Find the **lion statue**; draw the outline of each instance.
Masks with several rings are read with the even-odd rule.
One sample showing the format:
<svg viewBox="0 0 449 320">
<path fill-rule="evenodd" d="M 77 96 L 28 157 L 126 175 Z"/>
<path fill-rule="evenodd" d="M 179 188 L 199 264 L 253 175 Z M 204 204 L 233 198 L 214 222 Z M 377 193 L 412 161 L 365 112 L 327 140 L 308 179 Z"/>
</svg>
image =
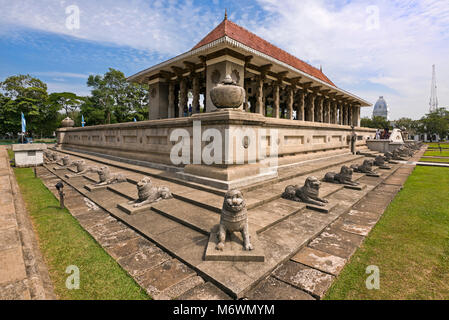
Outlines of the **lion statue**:
<svg viewBox="0 0 449 320">
<path fill-rule="evenodd" d="M 327 173 L 322 181 L 327 182 L 341 184 L 356 186 L 360 184 L 357 182 L 352 181 L 353 169 L 350 168 L 346 166 L 342 166 L 341 169 L 340 173 L 336 173 L 332 172 Z"/>
<path fill-rule="evenodd" d="M 72 163 L 75 167 L 78 174 L 83 173 L 87 168 L 87 166 L 84 160 L 75 160 L 77 161 L 73 161 L 73 163 Z"/>
<path fill-rule="evenodd" d="M 351 167 L 354 171 L 355 172 L 369 174 L 376 174 L 373 170 L 372 168 L 373 162 L 372 160 L 365 160 L 362 165 L 352 165 Z"/>
<path fill-rule="evenodd" d="M 319 197 L 319 191 L 321 184 L 319 180 L 315 177 L 308 177 L 303 187 L 297 186 L 287 186 L 282 196 L 285 199 L 292 200 L 292 201 L 308 203 L 315 205 L 321 206 L 325 206 L 328 201 Z"/>
<path fill-rule="evenodd" d="M 250 241 L 246 203 L 241 192 L 238 190 L 231 190 L 226 193 L 223 204 L 218 234 L 218 243 L 215 249 L 222 251 L 225 246 L 227 232 L 231 233 L 234 232 L 241 232 L 243 240 L 243 249 L 249 251 L 254 249 L 254 248 Z"/>
<path fill-rule="evenodd" d="M 128 204 L 133 204 L 133 207 L 138 208 L 136 207 L 141 207 L 144 205 L 160 201 L 161 200 L 174 198 L 168 187 L 163 186 L 159 187 L 153 187 L 150 177 L 145 177 L 137 183 L 138 195 L 138 199 L 133 201 L 128 202 Z"/>
<path fill-rule="evenodd" d="M 386 162 L 389 162 L 393 160 L 393 154 L 391 152 L 388 152 L 384 153 L 384 158 Z"/>
<path fill-rule="evenodd" d="M 396 150 L 393 150 L 392 155 L 392 159 L 395 160 L 403 160 L 404 162 L 406 156 L 401 153 L 398 149 L 394 149 Z"/>
<path fill-rule="evenodd" d="M 63 166 L 68 166 L 72 165 L 72 161 L 68 155 L 67 155 L 63 157 L 62 160 Z"/>
<path fill-rule="evenodd" d="M 99 186 L 108 185 L 117 183 L 126 182 L 127 178 L 122 173 L 118 173 L 112 174 L 107 166 L 103 166 L 96 170 L 99 176 L 100 182 L 95 185 Z"/>
<path fill-rule="evenodd" d="M 49 163 L 53 161 L 53 153 L 49 150 L 44 150 L 43 156 L 45 163 Z"/>
<path fill-rule="evenodd" d="M 383 157 L 379 155 L 380 156 L 376 156 L 376 158 L 374 160 L 374 165 L 377 167 L 385 167 L 388 165 L 385 162 L 385 157 Z"/>
</svg>

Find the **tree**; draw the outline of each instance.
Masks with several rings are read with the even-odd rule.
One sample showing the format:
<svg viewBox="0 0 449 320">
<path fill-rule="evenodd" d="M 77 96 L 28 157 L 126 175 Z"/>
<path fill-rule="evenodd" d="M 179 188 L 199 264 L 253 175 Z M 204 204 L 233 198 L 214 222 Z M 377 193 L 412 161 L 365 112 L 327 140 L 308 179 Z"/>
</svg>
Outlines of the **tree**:
<svg viewBox="0 0 449 320">
<path fill-rule="evenodd" d="M 134 118 L 141 120 L 148 119 L 148 103 L 147 99 L 148 95 L 148 86 L 127 82 L 123 73 L 110 67 L 108 72 L 103 76 L 97 75 L 90 75 L 86 84 L 92 88 L 90 101 L 85 103 L 82 108 L 82 113 L 90 111 L 94 118 L 98 119 L 103 112 L 104 114 L 104 119 L 103 123 L 126 122 L 130 121 Z M 85 114 L 86 118 L 91 116 L 90 112 L 89 114 Z"/>
<path fill-rule="evenodd" d="M 392 128 L 388 120 L 383 117 L 376 116 L 371 119 L 369 118 L 362 118 L 361 121 L 361 126 L 364 127 L 379 129 L 392 129 Z"/>
<path fill-rule="evenodd" d="M 420 123 L 418 127 L 418 132 L 422 134 L 424 133 L 431 137 L 437 133 L 441 139 L 445 139 L 449 133 L 449 112 L 444 108 L 440 108 L 435 111 L 430 113 L 425 116 L 419 121 Z"/>
<path fill-rule="evenodd" d="M 3 92 L 0 123 L 3 133 L 16 133 L 21 131 L 21 113 L 23 113 L 27 121 L 27 131 L 32 133 L 40 131 L 42 123 L 39 119 L 41 112 L 45 107 L 47 99 L 47 85 L 40 80 L 29 75 L 19 75 L 9 77 L 4 81 L 0 83 L 0 88 Z"/>
<path fill-rule="evenodd" d="M 53 106 L 58 107 L 58 110 L 65 109 L 66 116 L 69 117 L 74 118 L 73 113 L 80 107 L 84 100 L 84 98 L 80 97 L 73 93 L 69 92 L 64 92 L 60 93 L 51 93 L 48 99 L 49 104 Z"/>
</svg>

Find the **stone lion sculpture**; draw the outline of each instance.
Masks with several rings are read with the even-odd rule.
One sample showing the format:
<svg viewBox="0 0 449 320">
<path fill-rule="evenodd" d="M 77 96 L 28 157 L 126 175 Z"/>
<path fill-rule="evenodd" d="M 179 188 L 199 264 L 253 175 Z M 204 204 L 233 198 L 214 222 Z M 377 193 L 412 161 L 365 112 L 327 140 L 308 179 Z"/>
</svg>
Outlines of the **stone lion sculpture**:
<svg viewBox="0 0 449 320">
<path fill-rule="evenodd" d="M 99 186 L 108 185 L 117 183 L 126 182 L 127 180 L 126 176 L 122 173 L 118 173 L 112 174 L 107 166 L 103 166 L 96 170 L 99 176 L 100 182 L 95 185 Z"/>
<path fill-rule="evenodd" d="M 372 167 L 373 163 L 372 164 L 372 160 L 365 160 L 362 165 L 352 165 L 351 167 L 355 172 L 369 174 L 377 174 L 373 171 Z"/>
<path fill-rule="evenodd" d="M 384 154 L 384 158 L 386 162 L 391 162 L 389 161 L 393 160 L 393 154 L 391 152 L 387 152 Z"/>
<path fill-rule="evenodd" d="M 163 186 L 159 187 L 153 186 L 150 177 L 145 177 L 137 183 L 138 195 L 138 199 L 133 201 L 128 202 L 128 204 L 133 204 L 133 207 L 138 208 L 136 207 L 141 207 L 144 205 L 160 201 L 161 200 L 174 198 L 168 187 Z"/>
<path fill-rule="evenodd" d="M 322 181 L 327 182 L 341 184 L 356 186 L 360 184 L 357 182 L 352 181 L 353 171 L 354 170 L 346 166 L 342 166 L 340 172 L 341 173 L 337 173 L 331 172 L 327 173 Z"/>
<path fill-rule="evenodd" d="M 406 160 L 405 158 L 406 156 L 402 154 L 401 153 L 398 149 L 394 149 L 396 150 L 393 150 L 392 155 L 392 159 L 395 160 Z"/>
<path fill-rule="evenodd" d="M 308 177 L 303 187 L 297 186 L 287 186 L 282 196 L 285 199 L 292 200 L 292 201 L 308 203 L 315 205 L 321 206 L 325 206 L 328 201 L 319 197 L 319 191 L 321 184 L 319 180 L 315 177 Z"/>
<path fill-rule="evenodd" d="M 385 167 L 386 165 L 385 157 L 384 157 L 380 155 L 376 156 L 376 157 L 374 161 L 374 165 L 380 167 Z"/>
<path fill-rule="evenodd" d="M 49 150 L 44 150 L 43 156 L 45 163 L 48 163 L 53 161 L 53 153 Z"/>
<path fill-rule="evenodd" d="M 218 243 L 215 249 L 222 251 L 225 246 L 227 232 L 231 233 L 234 232 L 241 232 L 243 240 L 243 249 L 249 251 L 254 249 L 254 248 L 250 241 L 246 203 L 241 192 L 238 190 L 231 190 L 226 193 L 223 204 L 218 234 Z"/>
<path fill-rule="evenodd" d="M 67 155 L 63 157 L 62 160 L 63 166 L 70 166 L 72 163 L 72 161 L 68 155 Z"/>
<path fill-rule="evenodd" d="M 73 163 L 72 163 L 75 167 L 78 174 L 83 173 L 87 168 L 87 166 L 84 160 L 75 160 L 77 161 L 73 161 Z"/>
</svg>

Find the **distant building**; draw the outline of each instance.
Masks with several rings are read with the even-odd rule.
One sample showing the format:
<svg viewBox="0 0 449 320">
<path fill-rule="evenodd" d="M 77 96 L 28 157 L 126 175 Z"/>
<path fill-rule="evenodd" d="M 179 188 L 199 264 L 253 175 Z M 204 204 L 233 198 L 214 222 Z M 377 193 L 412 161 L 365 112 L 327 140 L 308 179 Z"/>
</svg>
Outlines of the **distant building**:
<svg viewBox="0 0 449 320">
<path fill-rule="evenodd" d="M 390 111 L 388 106 L 387 103 L 383 97 L 384 96 L 380 96 L 374 107 L 373 114 L 373 118 L 376 117 L 383 117 L 388 120 L 389 120 L 389 111 Z"/>
</svg>

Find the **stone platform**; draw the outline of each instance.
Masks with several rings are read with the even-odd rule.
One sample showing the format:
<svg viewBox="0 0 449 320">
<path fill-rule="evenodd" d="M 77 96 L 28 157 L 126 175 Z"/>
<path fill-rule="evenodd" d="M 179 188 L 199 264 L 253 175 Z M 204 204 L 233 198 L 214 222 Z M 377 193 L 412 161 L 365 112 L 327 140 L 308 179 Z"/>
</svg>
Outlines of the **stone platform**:
<svg viewBox="0 0 449 320">
<path fill-rule="evenodd" d="M 280 197 L 287 185 L 301 185 L 310 174 L 320 179 L 329 171 L 338 171 L 341 165 L 362 164 L 364 157 L 348 154 L 280 169 L 278 179 L 268 182 L 263 182 L 243 189 L 243 194 L 248 206 L 249 228 L 257 234 L 258 245 L 265 257 L 263 262 L 247 261 L 208 261 L 204 259 L 207 246 L 211 238 L 211 231 L 219 222 L 223 197 L 219 190 L 189 183 L 181 183 L 166 172 L 120 163 L 112 160 L 71 152 L 72 157 L 82 158 L 91 165 L 107 164 L 114 171 L 126 172 L 128 182 L 89 192 L 83 187 L 94 177 L 78 177 L 66 179 L 64 170 L 53 171 L 51 166 L 46 166 L 50 171 L 110 215 L 141 235 L 195 272 L 199 276 L 213 284 L 234 298 L 258 298 L 261 292 L 268 293 L 265 278 L 286 292 L 297 290 L 296 297 L 311 298 L 320 298 L 332 283 L 342 259 L 349 258 L 363 239 L 378 219 L 386 206 L 401 187 L 389 186 L 388 181 L 398 173 L 405 179 L 414 167 L 406 164 L 393 164 L 391 170 L 379 172 L 380 177 L 369 177 L 363 174 L 354 173 L 353 179 L 367 186 L 361 190 L 351 190 L 342 185 L 323 183 L 319 195 L 337 204 L 327 215 L 307 208 L 306 204 L 291 202 Z M 117 208 L 117 204 L 125 203 L 137 196 L 135 182 L 145 176 L 151 176 L 154 185 L 167 185 L 174 195 L 174 199 L 159 202 L 143 213 L 130 215 Z M 333 258 L 335 270 L 333 275 L 315 266 L 310 266 L 313 256 L 295 258 L 297 254 L 307 247 L 341 259 Z M 379 200 L 377 195 L 372 208 L 380 208 L 376 215 L 370 213 L 372 209 L 362 206 L 364 200 L 379 192 L 384 196 Z M 308 285 L 300 279 L 318 279 L 319 274 L 323 276 L 320 286 Z M 151 288 L 147 282 L 137 276 L 136 281 L 150 292 Z M 297 275 L 298 283 L 287 282 L 294 271 Z M 340 245 L 336 242 L 340 239 L 347 241 Z M 338 231 L 339 237 L 329 236 Z"/>
</svg>

